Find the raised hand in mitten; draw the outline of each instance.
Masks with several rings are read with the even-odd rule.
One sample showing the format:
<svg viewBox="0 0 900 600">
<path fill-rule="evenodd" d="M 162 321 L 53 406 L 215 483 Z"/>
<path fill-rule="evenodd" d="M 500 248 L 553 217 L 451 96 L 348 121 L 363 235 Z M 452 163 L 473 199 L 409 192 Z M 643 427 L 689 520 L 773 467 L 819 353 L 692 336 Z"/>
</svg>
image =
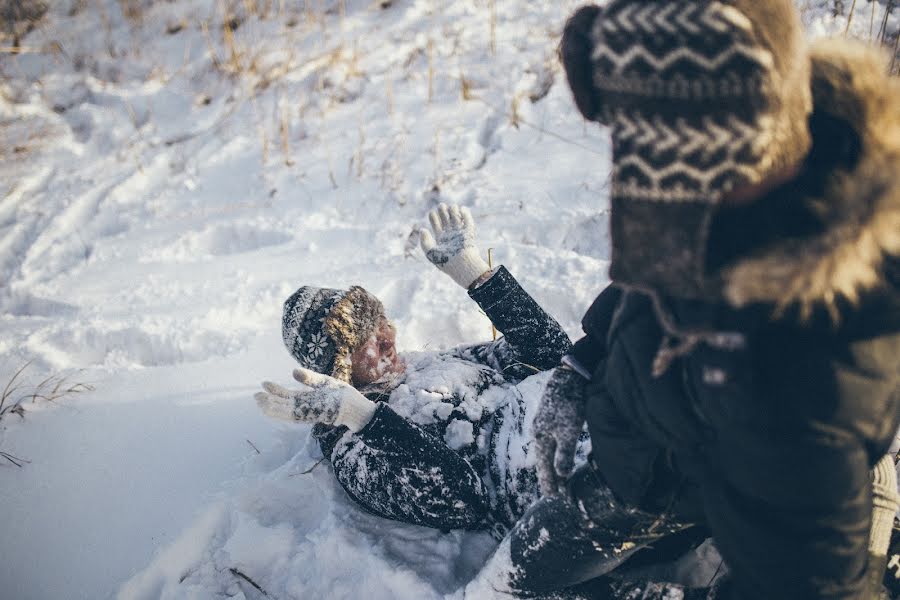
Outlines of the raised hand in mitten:
<svg viewBox="0 0 900 600">
<path fill-rule="evenodd" d="M 267 381 L 262 384 L 265 391 L 256 393 L 255 398 L 259 407 L 266 415 L 284 420 L 331 425 L 343 425 L 355 432 L 360 431 L 371 420 L 377 406 L 348 384 L 335 378 L 302 368 L 294 369 L 293 375 L 296 380 L 305 385 L 305 389 L 291 390 Z"/>
<path fill-rule="evenodd" d="M 585 422 L 585 387 L 587 380 L 575 371 L 565 367 L 556 367 L 546 387 L 533 422 L 534 439 L 537 461 L 536 468 L 541 495 L 567 494 L 566 481 L 572 472 L 577 444 Z"/>
<path fill-rule="evenodd" d="M 490 269 L 488 265 L 483 259 L 475 242 L 475 226 L 473 217 L 467 207 L 451 206 L 442 203 L 428 214 L 433 233 L 424 228 L 420 234 L 420 244 L 429 261 L 463 287 L 468 288 Z"/>
</svg>

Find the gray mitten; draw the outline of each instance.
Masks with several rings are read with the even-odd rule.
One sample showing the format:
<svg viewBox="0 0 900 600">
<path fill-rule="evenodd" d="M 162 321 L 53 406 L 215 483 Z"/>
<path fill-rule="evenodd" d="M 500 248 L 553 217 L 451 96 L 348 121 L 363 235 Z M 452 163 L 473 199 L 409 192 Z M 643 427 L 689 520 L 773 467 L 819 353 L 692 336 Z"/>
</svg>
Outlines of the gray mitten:
<svg viewBox="0 0 900 600">
<path fill-rule="evenodd" d="M 255 396 L 258 406 L 266 415 L 284 420 L 331 425 L 343 425 L 355 432 L 360 431 L 371 420 L 376 408 L 375 404 L 366 398 L 350 385 L 337 379 L 307 369 L 299 368 L 293 372 L 294 379 L 308 387 L 301 390 L 291 390 L 270 382 L 263 382 L 264 392 L 258 392 Z"/>
<path fill-rule="evenodd" d="M 577 444 L 585 423 L 585 387 L 587 380 L 575 371 L 563 366 L 555 369 L 546 387 L 533 422 L 534 442 L 537 459 L 537 472 L 541 495 L 566 494 L 566 481 L 572 472 Z"/>
</svg>

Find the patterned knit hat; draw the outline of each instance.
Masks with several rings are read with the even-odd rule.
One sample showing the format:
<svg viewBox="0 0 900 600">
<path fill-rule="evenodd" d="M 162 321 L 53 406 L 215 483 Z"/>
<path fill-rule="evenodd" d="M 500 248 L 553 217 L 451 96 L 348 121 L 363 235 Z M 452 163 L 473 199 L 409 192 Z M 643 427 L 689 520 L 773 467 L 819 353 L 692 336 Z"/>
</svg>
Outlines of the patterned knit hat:
<svg viewBox="0 0 900 600">
<path fill-rule="evenodd" d="M 789 0 L 613 0 L 604 7 L 584 8 L 570 20 L 560 49 L 578 107 L 586 117 L 611 127 L 614 161 L 611 186 L 612 279 L 618 282 L 688 298 L 720 296 L 722 288 L 715 275 L 705 273 L 705 249 L 711 217 L 727 192 L 759 183 L 801 164 L 811 145 L 806 121 L 812 108 L 808 57 L 798 14 Z"/>
<path fill-rule="evenodd" d="M 383 305 L 376 297 L 361 287 L 355 285 L 346 291 L 333 289 L 303 286 L 285 301 L 282 325 L 283 340 L 291 355 L 304 367 L 349 382 L 351 370 L 350 355 L 372 335 L 384 313 Z"/>
</svg>

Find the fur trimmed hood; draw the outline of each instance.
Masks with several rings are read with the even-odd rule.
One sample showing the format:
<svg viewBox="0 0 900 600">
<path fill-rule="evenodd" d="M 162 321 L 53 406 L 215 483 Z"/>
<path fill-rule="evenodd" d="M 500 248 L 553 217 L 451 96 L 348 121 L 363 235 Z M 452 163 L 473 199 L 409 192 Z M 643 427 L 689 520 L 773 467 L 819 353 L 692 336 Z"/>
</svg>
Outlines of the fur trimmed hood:
<svg viewBox="0 0 900 600">
<path fill-rule="evenodd" d="M 900 92 L 900 79 L 889 77 L 883 54 L 869 46 L 844 40 L 828 39 L 816 43 L 811 47 L 812 87 L 815 111 L 845 122 L 859 139 L 859 149 L 855 164 L 849 169 L 838 169 L 828 175 L 822 194 L 804 199 L 823 226 L 821 232 L 811 237 L 778 241 L 724 271 L 726 298 L 737 307 L 756 302 L 774 303 L 779 313 L 796 308 L 805 320 L 819 307 L 826 308 L 836 322 L 839 318 L 839 302 L 859 303 L 861 295 L 885 284 L 885 260 L 888 255 L 900 256 Z M 814 138 L 813 144 L 828 144 L 829 140 Z"/>
</svg>

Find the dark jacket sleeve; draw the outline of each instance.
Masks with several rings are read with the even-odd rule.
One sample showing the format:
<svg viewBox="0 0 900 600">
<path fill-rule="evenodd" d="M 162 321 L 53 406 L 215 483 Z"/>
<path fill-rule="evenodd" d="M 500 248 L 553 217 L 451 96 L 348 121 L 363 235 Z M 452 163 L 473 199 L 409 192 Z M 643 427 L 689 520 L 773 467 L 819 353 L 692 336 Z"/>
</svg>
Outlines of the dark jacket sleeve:
<svg viewBox="0 0 900 600">
<path fill-rule="evenodd" d="M 491 366 L 509 377 L 520 379 L 533 373 L 553 368 L 572 347 L 571 341 L 555 319 L 545 312 L 504 267 L 500 266 L 489 279 L 469 293 L 503 336 L 495 342 L 460 348 L 461 357 Z"/>
<path fill-rule="evenodd" d="M 614 314 L 623 296 L 623 291 L 617 287 L 610 285 L 600 293 L 586 313 L 582 320 L 582 328 L 586 335 L 575 343 L 569 354 L 578 364 L 580 370 L 587 371 L 583 374 L 593 374 L 607 352 L 607 339 Z"/>
<path fill-rule="evenodd" d="M 471 464 L 440 440 L 401 417 L 388 404 L 380 403 L 371 421 L 357 434 L 347 434 L 335 445 L 331 460 L 337 480 L 351 497 L 370 512 L 386 518 L 444 530 L 457 529 L 480 529 L 488 526 L 489 500 L 483 482 Z"/>
</svg>

